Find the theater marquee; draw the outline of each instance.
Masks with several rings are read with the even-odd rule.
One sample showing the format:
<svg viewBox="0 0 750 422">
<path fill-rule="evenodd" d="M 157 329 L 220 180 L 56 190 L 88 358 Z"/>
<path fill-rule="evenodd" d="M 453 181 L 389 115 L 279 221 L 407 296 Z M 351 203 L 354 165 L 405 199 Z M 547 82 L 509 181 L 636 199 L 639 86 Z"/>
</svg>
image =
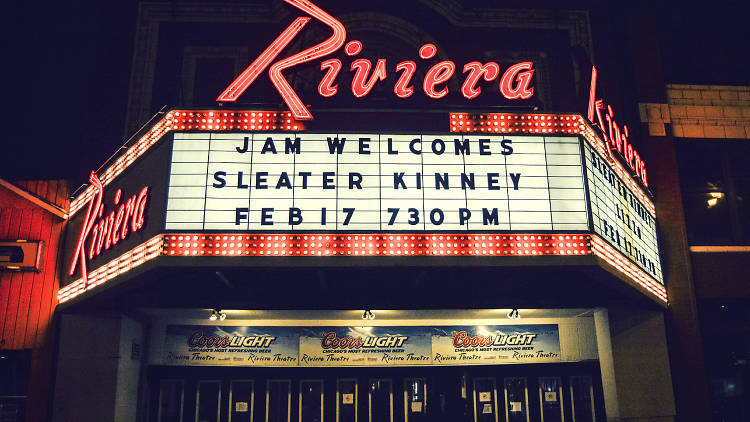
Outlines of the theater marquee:
<svg viewBox="0 0 750 422">
<path fill-rule="evenodd" d="M 184 260 L 191 265 L 202 265 L 210 256 L 212 265 L 308 265 L 299 259 L 369 257 L 368 266 L 381 257 L 408 257 L 414 265 L 440 265 L 440 260 L 424 260 L 420 257 L 459 256 L 515 257 L 514 265 L 525 265 L 522 257 L 547 257 L 539 262 L 554 265 L 600 265 L 659 302 L 667 303 L 659 259 L 654 204 L 635 176 L 607 152 L 607 145 L 580 115 L 531 113 L 449 114 L 447 130 L 431 132 L 364 131 L 357 133 L 309 130 L 287 112 L 250 111 L 172 110 L 102 174 L 92 176 L 93 183 L 71 203 L 70 231 L 64 254 L 69 275 L 62 282 L 57 296 L 62 303 L 150 261 L 162 266 L 161 256 Z"/>
<path fill-rule="evenodd" d="M 577 136 L 424 134 L 332 133 L 206 133 L 178 133 L 174 136 L 165 229 L 172 231 L 289 232 L 455 232 L 584 232 L 592 228 L 654 278 L 661 281 L 655 221 L 646 208 L 609 167 L 606 160 Z M 583 180 L 588 177 L 588 194 Z"/>
<path fill-rule="evenodd" d="M 166 230 L 298 231 L 325 230 L 369 231 L 396 230 L 416 231 L 587 230 L 588 226 L 580 143 L 578 137 L 540 136 L 466 136 L 446 134 L 377 134 L 309 133 L 285 134 L 241 133 L 176 133 L 174 142 L 166 220 Z"/>
</svg>

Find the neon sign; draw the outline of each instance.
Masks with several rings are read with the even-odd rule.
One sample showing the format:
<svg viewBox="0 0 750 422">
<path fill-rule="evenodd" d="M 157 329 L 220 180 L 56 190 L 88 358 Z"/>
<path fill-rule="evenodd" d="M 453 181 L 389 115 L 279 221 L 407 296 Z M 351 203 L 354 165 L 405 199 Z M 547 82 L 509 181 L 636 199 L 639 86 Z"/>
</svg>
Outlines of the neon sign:
<svg viewBox="0 0 750 422">
<path fill-rule="evenodd" d="M 641 181 L 646 188 L 648 185 L 646 167 L 644 162 L 638 153 L 628 141 L 629 131 L 627 125 L 623 125 L 622 130 L 614 119 L 614 113 L 611 105 L 606 105 L 606 114 L 602 116 L 602 110 L 605 110 L 605 104 L 602 99 L 596 100 L 596 92 L 597 72 L 596 67 L 592 67 L 590 91 L 588 110 L 587 116 L 590 122 L 594 122 L 595 116 L 601 130 L 604 141 L 607 146 L 607 152 L 610 158 L 614 159 L 613 152 L 615 150 L 623 160 Z"/>
<path fill-rule="evenodd" d="M 269 65 L 269 78 L 296 119 L 307 120 L 314 118 L 310 112 L 282 74 L 283 70 L 333 54 L 343 46 L 345 54 L 352 57 L 359 54 L 363 47 L 359 40 L 351 40 L 344 46 L 347 31 L 341 22 L 309 1 L 303 0 L 283 0 L 317 19 L 332 29 L 333 33 L 327 40 L 279 61 L 273 62 L 309 21 L 311 17 L 298 17 L 216 98 L 220 102 L 235 102 Z M 530 85 L 534 70 L 532 62 L 519 62 L 507 68 L 500 79 L 499 90 L 503 97 L 510 100 L 531 98 L 535 88 Z M 379 57 L 374 67 L 370 59 L 360 58 L 352 61 L 350 71 L 354 72 L 351 86 L 352 94 L 358 98 L 368 95 L 377 83 L 387 78 L 387 60 Z M 472 61 L 464 65 L 462 73 L 468 73 L 462 85 L 461 92 L 466 99 L 476 98 L 481 92 L 480 79 L 490 82 L 500 77 L 500 68 L 497 62 L 486 62 Z M 456 70 L 456 64 L 448 59 L 435 64 L 426 72 L 422 85 L 423 93 L 432 99 L 440 99 L 448 95 L 449 89 L 445 84 L 452 78 Z M 320 69 L 325 72 L 318 86 L 318 94 L 324 97 L 332 97 L 338 93 L 336 79 L 343 66 L 341 60 L 333 58 L 323 61 Z M 412 60 L 405 60 L 396 65 L 395 70 L 399 75 L 393 89 L 394 94 L 399 98 L 407 98 L 414 94 L 412 79 L 418 64 Z M 432 59 L 438 50 L 434 44 L 425 44 L 418 50 L 419 57 L 424 60 Z"/>
<path fill-rule="evenodd" d="M 101 254 L 102 250 L 107 250 L 128 236 L 129 232 L 139 231 L 144 226 L 144 215 L 148 194 L 148 186 L 143 187 L 138 194 L 135 194 L 123 202 L 121 188 L 116 191 L 113 202 L 115 207 L 108 215 L 104 216 L 103 192 L 103 186 L 96 173 L 92 171 L 88 179 L 97 192 L 91 199 L 84 219 L 70 266 L 68 274 L 73 277 L 79 264 L 82 278 L 85 282 L 88 277 L 88 270 L 87 265 L 88 261 Z"/>
</svg>

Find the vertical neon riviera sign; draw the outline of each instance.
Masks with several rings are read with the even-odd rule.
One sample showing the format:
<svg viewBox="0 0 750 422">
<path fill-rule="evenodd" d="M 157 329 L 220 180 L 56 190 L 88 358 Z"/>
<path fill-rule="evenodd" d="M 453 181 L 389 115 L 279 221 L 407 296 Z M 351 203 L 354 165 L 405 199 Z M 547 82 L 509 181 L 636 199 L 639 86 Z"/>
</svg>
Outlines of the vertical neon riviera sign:
<svg viewBox="0 0 750 422">
<path fill-rule="evenodd" d="M 273 62 L 283 49 L 287 47 L 312 17 L 298 17 L 216 98 L 220 102 L 235 102 L 269 65 L 268 75 L 271 81 L 296 119 L 307 120 L 314 118 L 282 73 L 286 69 L 333 54 L 343 46 L 346 56 L 355 56 L 361 52 L 363 47 L 359 40 L 351 40 L 344 46 L 347 31 L 340 21 L 307 0 L 283 0 L 291 5 L 303 11 L 332 29 L 332 35 L 324 41 L 282 60 Z M 503 73 L 499 83 L 500 94 L 510 100 L 530 98 L 534 92 L 531 82 L 535 70 L 532 62 L 521 62 L 511 66 Z M 351 86 L 352 94 L 358 98 L 368 95 L 377 82 L 387 79 L 387 69 L 386 58 L 377 59 L 374 69 L 370 59 L 360 58 L 352 61 L 349 68 L 354 74 Z M 472 61 L 464 65 L 462 73 L 468 73 L 462 85 L 461 92 L 466 99 L 476 98 L 481 92 L 480 79 L 490 83 L 501 75 L 498 63 Z M 447 95 L 450 89 L 444 84 L 452 78 L 456 70 L 455 62 L 444 60 L 435 64 L 427 71 L 422 84 L 423 93 L 431 98 L 438 99 Z M 324 97 L 332 97 L 339 91 L 335 80 L 343 66 L 339 59 L 334 58 L 322 61 L 320 70 L 325 72 L 318 86 L 318 94 Z M 409 98 L 414 92 L 412 79 L 418 64 L 410 59 L 396 64 L 395 70 L 399 75 L 393 89 L 394 94 L 399 98 Z M 419 57 L 423 60 L 433 59 L 438 49 L 432 44 L 424 44 L 419 50 Z"/>
<path fill-rule="evenodd" d="M 81 229 L 68 273 L 72 277 L 80 263 L 81 278 L 86 282 L 88 275 L 88 261 L 101 254 L 102 250 L 107 250 L 128 236 L 129 232 L 139 231 L 144 226 L 144 216 L 148 194 L 148 186 L 144 186 L 139 193 L 133 195 L 125 201 L 122 200 L 122 192 L 119 188 L 115 194 L 113 202 L 115 208 L 108 214 L 104 215 L 103 192 L 103 186 L 96 173 L 92 171 L 89 180 L 96 191 L 95 195 L 91 198 Z"/>
<path fill-rule="evenodd" d="M 596 67 L 592 66 L 591 80 L 589 101 L 587 115 L 589 121 L 593 123 L 595 118 L 602 132 L 607 151 L 610 157 L 614 159 L 613 154 L 615 150 L 618 154 L 642 182 L 645 187 L 648 187 L 646 167 L 644 162 L 638 153 L 628 141 L 629 131 L 627 125 L 623 125 L 622 130 L 614 119 L 614 114 L 611 105 L 606 105 L 602 99 L 596 100 L 597 71 Z M 606 114 L 602 116 L 602 110 L 606 110 Z"/>
</svg>

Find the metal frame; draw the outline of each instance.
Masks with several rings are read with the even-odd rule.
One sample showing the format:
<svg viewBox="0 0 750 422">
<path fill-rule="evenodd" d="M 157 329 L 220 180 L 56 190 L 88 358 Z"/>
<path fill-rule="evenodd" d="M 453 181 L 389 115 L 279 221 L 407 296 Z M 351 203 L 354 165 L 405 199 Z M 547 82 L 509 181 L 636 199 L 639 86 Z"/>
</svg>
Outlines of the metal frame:
<svg viewBox="0 0 750 422">
<path fill-rule="evenodd" d="M 576 422 L 575 403 L 575 395 L 573 389 L 573 379 L 589 379 L 589 394 L 591 402 L 591 411 L 592 421 L 596 421 L 596 414 L 594 398 L 593 385 L 593 380 L 591 376 L 583 375 L 576 376 L 571 376 L 569 384 L 571 396 L 571 411 L 573 422 Z"/>
<path fill-rule="evenodd" d="M 393 422 L 394 418 L 394 413 L 393 382 L 392 378 L 371 378 L 368 383 L 368 421 L 372 421 L 372 390 L 369 388 L 373 381 L 388 381 L 389 386 L 390 384 L 389 399 L 390 421 Z"/>
<path fill-rule="evenodd" d="M 303 383 L 311 383 L 315 382 L 320 384 L 321 389 L 320 396 L 320 421 L 324 422 L 324 379 L 299 379 L 298 402 L 299 409 L 298 416 L 299 422 L 302 422 L 302 393 L 303 395 L 302 387 Z"/>
<path fill-rule="evenodd" d="M 410 403 L 408 397 L 409 392 L 407 389 L 407 385 L 410 381 L 417 380 L 421 380 L 422 382 L 423 406 L 422 413 L 425 413 L 427 408 L 427 383 L 425 377 L 414 377 L 406 378 L 406 376 L 403 380 L 404 384 L 404 420 L 407 422 L 409 421 L 410 407 Z"/>
<path fill-rule="evenodd" d="M 472 379 L 472 399 L 474 411 L 474 422 L 478 422 L 478 418 L 477 397 L 476 382 L 480 380 L 488 380 L 492 382 L 492 386 L 493 402 L 495 422 L 498 422 L 498 414 L 497 385 L 496 378 L 492 377 L 478 377 Z"/>
<path fill-rule="evenodd" d="M 354 382 L 354 422 L 358 422 L 358 378 L 336 378 L 336 422 L 340 422 L 340 413 L 341 395 L 340 382 Z"/>
<path fill-rule="evenodd" d="M 541 379 L 556 379 L 558 382 L 558 388 L 557 390 L 559 403 L 560 405 L 561 421 L 564 422 L 565 421 L 564 412 L 564 404 L 562 390 L 562 378 L 559 376 L 542 376 L 538 378 L 538 382 L 539 398 L 540 406 L 541 422 L 544 422 L 544 402 L 542 389 L 541 384 Z"/>
<path fill-rule="evenodd" d="M 287 402 L 287 422 L 291 422 L 291 379 L 268 379 L 266 382 L 266 389 L 265 412 L 265 422 L 268 422 L 269 418 L 270 387 L 271 383 L 285 383 L 288 385 Z"/>
<path fill-rule="evenodd" d="M 233 408 L 233 387 L 234 383 L 247 382 L 251 383 L 251 388 L 249 406 L 250 417 L 250 421 L 253 422 L 254 418 L 254 410 L 255 384 L 254 380 L 250 379 L 239 379 L 235 380 L 230 380 L 229 387 L 229 399 L 228 422 L 231 422 L 232 418 Z"/>
<path fill-rule="evenodd" d="M 159 385 L 159 394 L 157 416 L 157 421 L 161 421 L 162 413 L 162 388 L 165 383 L 178 383 L 182 386 L 181 390 L 180 399 L 180 416 L 179 421 L 182 422 L 184 415 L 184 403 L 185 387 L 185 383 L 183 379 L 161 379 Z"/>
<path fill-rule="evenodd" d="M 199 380 L 196 385 L 195 415 L 195 422 L 199 422 L 199 416 L 200 394 L 200 388 L 201 384 L 218 384 L 219 388 L 217 398 L 217 416 L 216 420 L 219 421 L 221 420 L 221 402 L 222 384 L 222 380 Z"/>
<path fill-rule="evenodd" d="M 503 379 L 503 387 L 505 402 L 505 420 L 508 421 L 509 419 L 509 405 L 508 396 L 507 381 L 517 379 L 523 379 L 524 383 L 524 392 L 525 408 L 526 422 L 530 421 L 529 409 L 528 404 L 528 386 L 527 377 L 507 377 Z"/>
</svg>

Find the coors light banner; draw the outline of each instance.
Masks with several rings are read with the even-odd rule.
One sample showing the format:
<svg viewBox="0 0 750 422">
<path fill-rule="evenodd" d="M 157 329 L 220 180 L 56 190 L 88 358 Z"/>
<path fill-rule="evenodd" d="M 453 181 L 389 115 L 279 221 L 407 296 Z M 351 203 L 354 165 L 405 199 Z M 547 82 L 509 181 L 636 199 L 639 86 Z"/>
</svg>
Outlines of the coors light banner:
<svg viewBox="0 0 750 422">
<path fill-rule="evenodd" d="M 369 327 L 257 327 L 168 325 L 160 364 L 184 366 L 295 366 L 318 367 L 451 365 L 482 365 L 554 362 L 561 361 L 558 327 L 555 323 L 534 325 Z"/>
<path fill-rule="evenodd" d="M 557 362 L 561 360 L 558 328 L 557 324 L 541 324 L 537 325 L 512 325 L 445 327 L 433 327 L 432 346 L 432 357 L 435 365 L 497 364 L 514 363 L 534 363 Z"/>
<path fill-rule="evenodd" d="M 166 331 L 163 364 L 170 365 L 200 366 L 207 365 L 230 366 L 297 366 L 298 362 L 299 335 L 294 327 L 247 327 L 225 326 L 198 326 L 168 325 Z"/>
<path fill-rule="evenodd" d="M 299 327 L 302 333 L 300 337 L 300 366 L 380 366 L 421 365 L 430 364 L 431 342 L 429 329 L 422 327 Z"/>
</svg>

